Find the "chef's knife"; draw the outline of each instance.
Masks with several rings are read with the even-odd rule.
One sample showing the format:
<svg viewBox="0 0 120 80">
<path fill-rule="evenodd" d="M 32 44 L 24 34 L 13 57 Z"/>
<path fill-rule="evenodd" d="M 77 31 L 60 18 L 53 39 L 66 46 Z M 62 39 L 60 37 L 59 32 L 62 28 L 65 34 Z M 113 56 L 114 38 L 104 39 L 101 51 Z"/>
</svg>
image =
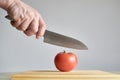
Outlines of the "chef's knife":
<svg viewBox="0 0 120 80">
<path fill-rule="evenodd" d="M 55 45 L 64 47 L 76 49 L 81 50 L 88 50 L 87 46 L 85 44 L 78 40 L 74 39 L 70 37 L 65 36 L 61 34 L 56 33 L 48 30 L 46 30 L 44 36 L 43 35 L 44 39 L 44 42 Z M 14 20 L 12 19 L 7 15 L 7 16 L 4 17 L 8 19 L 10 20 Z"/>
</svg>

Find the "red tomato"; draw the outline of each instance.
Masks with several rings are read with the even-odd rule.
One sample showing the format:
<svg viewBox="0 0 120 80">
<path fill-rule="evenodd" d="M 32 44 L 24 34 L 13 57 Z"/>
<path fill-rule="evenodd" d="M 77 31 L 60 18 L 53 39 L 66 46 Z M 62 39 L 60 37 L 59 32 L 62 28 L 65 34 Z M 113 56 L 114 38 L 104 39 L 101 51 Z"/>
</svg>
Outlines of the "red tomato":
<svg viewBox="0 0 120 80">
<path fill-rule="evenodd" d="M 77 56 L 73 53 L 71 52 L 66 53 L 65 51 L 63 52 L 61 52 L 56 55 L 54 59 L 54 62 L 56 67 L 59 71 L 66 72 L 73 70 L 76 66 L 78 62 Z"/>
</svg>

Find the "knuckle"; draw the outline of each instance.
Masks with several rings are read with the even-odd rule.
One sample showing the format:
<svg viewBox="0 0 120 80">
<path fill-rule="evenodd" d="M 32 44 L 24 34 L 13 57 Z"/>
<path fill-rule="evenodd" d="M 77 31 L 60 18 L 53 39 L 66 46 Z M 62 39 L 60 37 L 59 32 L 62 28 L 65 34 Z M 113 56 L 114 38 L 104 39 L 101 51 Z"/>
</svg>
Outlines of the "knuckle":
<svg viewBox="0 0 120 80">
<path fill-rule="evenodd" d="M 26 36 L 32 36 L 28 33 L 25 33 Z"/>
<path fill-rule="evenodd" d="M 24 34 L 27 36 L 32 36 L 27 33 Z"/>
<path fill-rule="evenodd" d="M 20 25 L 19 25 L 18 29 L 22 31 L 24 31 L 28 28 L 30 23 L 29 19 L 24 19 Z"/>
<path fill-rule="evenodd" d="M 24 34 L 27 36 L 31 36 L 30 32 L 29 31 L 25 31 Z"/>
<path fill-rule="evenodd" d="M 18 27 L 20 25 L 18 21 L 11 21 L 11 25 L 15 27 Z"/>
<path fill-rule="evenodd" d="M 45 28 L 46 28 L 46 24 L 44 22 L 41 26 Z"/>
<path fill-rule="evenodd" d="M 39 30 L 38 29 L 34 27 L 34 28 L 31 29 L 31 32 L 35 33 Z"/>
<path fill-rule="evenodd" d="M 23 26 L 21 26 L 17 27 L 18 30 L 25 31 L 27 29 Z"/>
<path fill-rule="evenodd" d="M 21 30 L 24 31 L 27 29 L 25 27 L 21 27 Z"/>
<path fill-rule="evenodd" d="M 41 23 L 39 26 L 39 27 L 47 29 L 46 28 L 46 24 L 45 23 Z"/>
</svg>

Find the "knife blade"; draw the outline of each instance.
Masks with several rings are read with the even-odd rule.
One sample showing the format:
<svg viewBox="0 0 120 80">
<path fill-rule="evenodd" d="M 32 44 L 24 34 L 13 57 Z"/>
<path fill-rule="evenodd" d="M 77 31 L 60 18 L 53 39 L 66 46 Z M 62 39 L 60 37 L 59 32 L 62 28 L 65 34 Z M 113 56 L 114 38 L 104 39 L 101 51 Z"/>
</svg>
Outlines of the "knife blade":
<svg viewBox="0 0 120 80">
<path fill-rule="evenodd" d="M 44 39 L 44 42 L 55 45 L 59 46 L 64 47 L 75 49 L 82 50 L 88 50 L 88 48 L 85 44 L 80 41 L 70 37 L 60 34 L 47 30 L 46 29 L 44 36 L 43 35 Z M 10 20 L 14 20 L 8 15 L 4 17 L 8 19 Z"/>
<path fill-rule="evenodd" d="M 80 41 L 70 37 L 62 35 L 63 34 L 59 34 L 48 30 L 46 30 L 44 36 L 44 42 L 55 45 L 69 48 L 81 50 L 88 50 L 87 46 L 83 43 Z"/>
</svg>

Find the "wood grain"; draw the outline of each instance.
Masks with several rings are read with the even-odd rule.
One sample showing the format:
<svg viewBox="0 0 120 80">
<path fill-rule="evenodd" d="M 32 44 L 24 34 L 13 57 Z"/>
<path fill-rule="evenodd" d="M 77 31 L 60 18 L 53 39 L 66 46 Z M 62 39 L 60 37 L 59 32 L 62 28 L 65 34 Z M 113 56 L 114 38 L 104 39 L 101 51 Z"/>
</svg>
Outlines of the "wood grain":
<svg viewBox="0 0 120 80">
<path fill-rule="evenodd" d="M 115 74 L 108 72 L 96 70 L 81 70 L 79 71 L 66 72 L 52 71 L 28 71 L 19 73 L 12 75 L 11 80 L 120 80 L 120 76 L 119 74 Z"/>
</svg>

